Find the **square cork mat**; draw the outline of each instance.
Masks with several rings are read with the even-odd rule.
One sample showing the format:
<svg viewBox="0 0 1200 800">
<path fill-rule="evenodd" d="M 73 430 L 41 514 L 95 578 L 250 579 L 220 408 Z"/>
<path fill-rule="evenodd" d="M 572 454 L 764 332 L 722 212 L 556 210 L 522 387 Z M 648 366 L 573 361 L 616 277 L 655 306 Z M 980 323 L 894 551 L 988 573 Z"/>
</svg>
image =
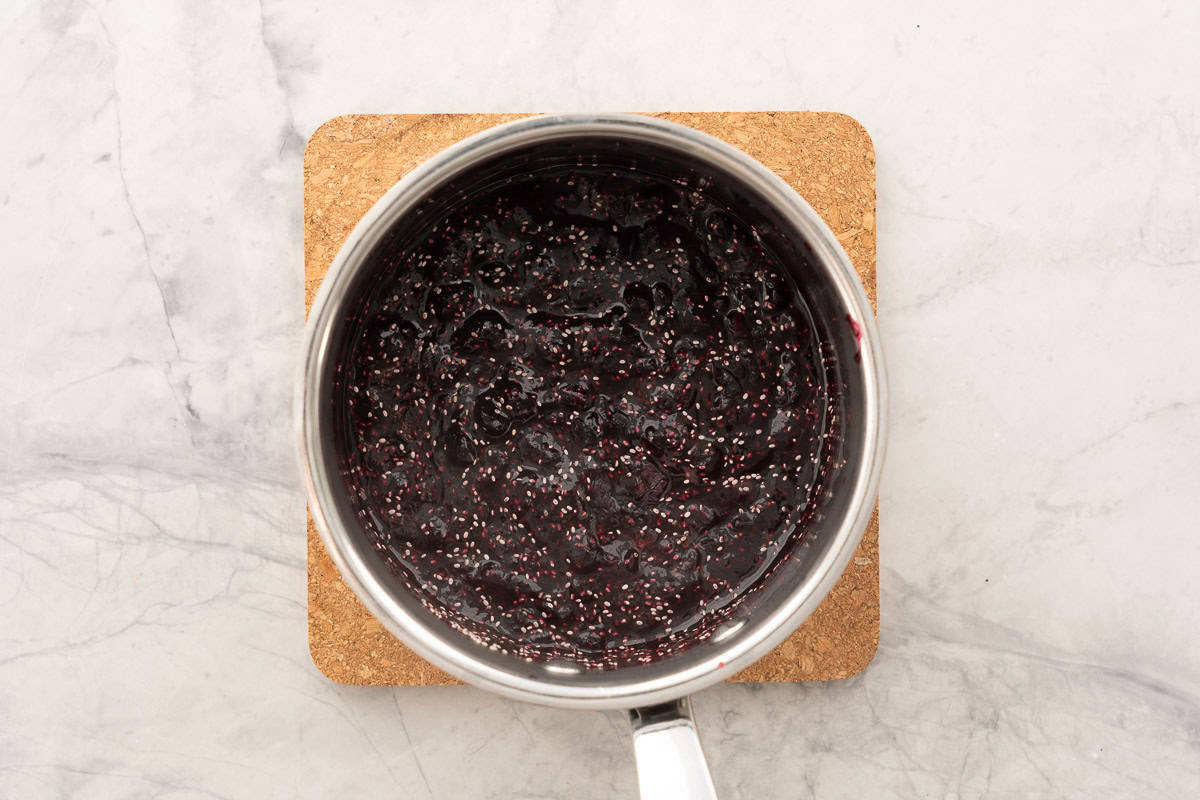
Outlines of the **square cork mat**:
<svg viewBox="0 0 1200 800">
<path fill-rule="evenodd" d="M 305 296 L 307 310 L 338 249 L 360 218 L 399 179 L 423 161 L 461 139 L 498 124 L 528 116 L 524 114 L 419 114 L 415 115 L 348 115 L 328 120 L 310 137 L 304 157 Z M 873 146 L 867 132 L 850 116 L 827 112 L 651 113 L 700 130 L 738 147 L 771 168 L 801 194 L 830 226 L 853 262 L 871 300 L 875 303 L 875 166 Z M 339 576 L 309 516 L 307 530 L 309 648 L 316 666 L 333 681 L 361 685 L 446 685 L 461 683 L 419 657 L 392 636 L 366 609 Z M 878 513 L 877 509 L 852 561 L 827 598 L 803 625 L 775 650 L 731 679 L 735 681 L 795 681 L 845 679 L 863 670 L 876 653 L 879 637 Z"/>
</svg>

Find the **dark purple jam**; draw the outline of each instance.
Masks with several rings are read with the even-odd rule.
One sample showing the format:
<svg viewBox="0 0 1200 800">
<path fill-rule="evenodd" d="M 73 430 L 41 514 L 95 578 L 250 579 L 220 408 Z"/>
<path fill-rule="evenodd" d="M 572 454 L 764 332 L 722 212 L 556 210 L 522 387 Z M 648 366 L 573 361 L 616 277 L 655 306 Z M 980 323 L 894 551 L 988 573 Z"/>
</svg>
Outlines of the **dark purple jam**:
<svg viewBox="0 0 1200 800">
<path fill-rule="evenodd" d="M 561 167 L 496 183 L 426 221 L 421 238 L 379 255 L 381 275 L 357 319 L 339 383 L 346 409 L 345 480 L 378 551 L 432 612 L 488 646 L 533 659 L 563 658 L 596 668 L 653 660 L 710 634 L 801 535 L 820 471 L 830 400 L 813 323 L 786 271 L 747 222 L 696 185 L 640 172 Z"/>
</svg>

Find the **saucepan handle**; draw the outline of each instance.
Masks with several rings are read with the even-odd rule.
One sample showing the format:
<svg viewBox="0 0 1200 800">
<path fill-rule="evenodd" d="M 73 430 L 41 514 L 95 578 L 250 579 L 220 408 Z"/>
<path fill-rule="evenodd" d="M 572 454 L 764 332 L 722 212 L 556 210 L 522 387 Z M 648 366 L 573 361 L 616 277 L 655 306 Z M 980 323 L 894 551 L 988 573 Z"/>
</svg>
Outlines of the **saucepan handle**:
<svg viewBox="0 0 1200 800">
<path fill-rule="evenodd" d="M 716 795 L 698 735 L 689 698 L 683 698 L 673 702 L 630 710 L 630 715 L 641 800 L 716 800 Z"/>
</svg>

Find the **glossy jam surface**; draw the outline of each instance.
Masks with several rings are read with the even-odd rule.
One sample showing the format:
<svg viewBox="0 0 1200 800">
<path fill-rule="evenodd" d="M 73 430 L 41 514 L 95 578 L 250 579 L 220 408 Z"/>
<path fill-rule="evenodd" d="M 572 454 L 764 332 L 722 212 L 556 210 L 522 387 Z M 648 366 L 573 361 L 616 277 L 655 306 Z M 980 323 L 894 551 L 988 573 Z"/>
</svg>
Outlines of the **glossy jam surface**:
<svg viewBox="0 0 1200 800">
<path fill-rule="evenodd" d="M 562 658 L 599 667 L 656 659 L 711 633 L 799 535 L 818 476 L 829 400 L 813 325 L 781 264 L 761 245 L 754 229 L 697 187 L 647 174 L 579 168 L 541 172 L 494 185 L 426 224 L 421 240 L 381 256 L 381 279 L 365 302 L 340 372 L 339 394 L 346 411 L 345 482 L 379 553 L 434 613 L 485 644 L 534 659 Z"/>
</svg>

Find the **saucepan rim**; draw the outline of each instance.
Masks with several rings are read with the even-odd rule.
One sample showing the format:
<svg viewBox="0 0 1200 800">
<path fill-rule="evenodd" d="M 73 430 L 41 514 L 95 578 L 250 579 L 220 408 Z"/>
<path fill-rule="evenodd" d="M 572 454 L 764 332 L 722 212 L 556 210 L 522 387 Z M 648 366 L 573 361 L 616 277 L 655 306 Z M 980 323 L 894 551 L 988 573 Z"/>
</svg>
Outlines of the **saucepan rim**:
<svg viewBox="0 0 1200 800">
<path fill-rule="evenodd" d="M 313 304 L 306 328 L 301 371 L 296 383 L 296 428 L 311 514 L 325 546 L 344 579 L 370 612 L 391 632 L 423 658 L 468 683 L 516 699 L 548 705 L 578 708 L 627 708 L 665 702 L 687 695 L 737 673 L 778 645 L 817 607 L 845 569 L 868 523 L 874 507 L 884 451 L 886 390 L 882 351 L 874 314 L 853 266 L 830 230 L 806 201 L 772 171 L 742 151 L 697 130 L 657 118 L 632 114 L 544 114 L 495 126 L 445 149 L 402 178 L 360 220 L 334 259 Z M 335 480 L 322 453 L 319 410 L 321 377 L 331 352 L 331 329 L 345 307 L 353 276 L 394 223 L 447 178 L 499 153 L 545 141 L 584 136 L 621 137 L 664 146 L 731 175 L 755 191 L 800 232 L 829 283 L 859 326 L 863 408 L 853 424 L 861 426 L 864 444 L 851 483 L 853 494 L 827 551 L 777 605 L 756 614 L 754 629 L 696 663 L 660 676 L 622 683 L 558 683 L 499 668 L 452 646 L 399 603 L 371 569 L 338 518 L 325 512 L 335 507 Z"/>
</svg>

